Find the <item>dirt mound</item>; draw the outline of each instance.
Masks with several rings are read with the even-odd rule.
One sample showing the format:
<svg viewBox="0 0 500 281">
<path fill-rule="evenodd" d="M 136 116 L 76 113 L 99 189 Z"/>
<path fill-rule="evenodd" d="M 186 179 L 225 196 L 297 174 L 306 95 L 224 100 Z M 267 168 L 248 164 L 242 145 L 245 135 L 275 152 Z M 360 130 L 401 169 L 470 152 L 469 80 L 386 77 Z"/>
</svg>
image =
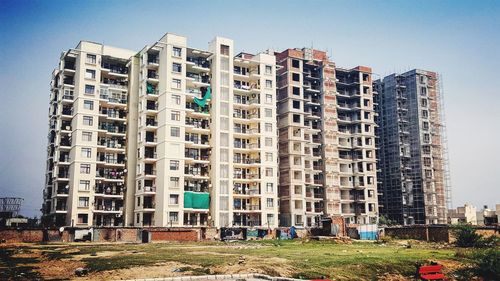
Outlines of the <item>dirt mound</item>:
<svg viewBox="0 0 500 281">
<path fill-rule="evenodd" d="M 281 258 L 263 258 L 247 257 L 243 263 L 230 264 L 219 266 L 213 267 L 213 274 L 225 274 L 248 273 L 259 273 L 274 276 L 289 277 L 293 275 L 297 270 L 291 266 L 287 264 L 288 260 Z"/>
</svg>

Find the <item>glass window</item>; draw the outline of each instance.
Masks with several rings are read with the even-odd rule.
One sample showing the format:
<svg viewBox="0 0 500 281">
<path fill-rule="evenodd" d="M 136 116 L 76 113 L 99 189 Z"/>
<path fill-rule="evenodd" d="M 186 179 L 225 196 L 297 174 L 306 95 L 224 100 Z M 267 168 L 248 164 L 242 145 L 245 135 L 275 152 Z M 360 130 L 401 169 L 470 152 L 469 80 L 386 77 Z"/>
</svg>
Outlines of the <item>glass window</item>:
<svg viewBox="0 0 500 281">
<path fill-rule="evenodd" d="M 273 98 L 271 94 L 266 94 L 266 103 L 268 104 L 272 104 Z"/>
<path fill-rule="evenodd" d="M 96 55 L 91 54 L 87 54 L 86 59 L 86 63 L 96 64 Z"/>
<path fill-rule="evenodd" d="M 169 212 L 169 218 L 170 222 L 178 222 L 178 212 Z"/>
<path fill-rule="evenodd" d="M 268 162 L 272 162 L 273 160 L 273 153 L 271 153 L 267 152 L 266 155 L 266 161 Z"/>
<path fill-rule="evenodd" d="M 265 109 L 265 117 L 270 118 L 272 117 L 272 109 Z"/>
<path fill-rule="evenodd" d="M 172 82 L 171 87 L 174 89 L 181 89 L 181 80 L 179 79 L 172 79 Z"/>
<path fill-rule="evenodd" d="M 172 111 L 171 114 L 171 120 L 176 121 L 180 121 L 180 112 L 178 111 Z"/>
<path fill-rule="evenodd" d="M 273 169 L 271 168 L 266 168 L 266 176 L 268 177 L 272 177 L 273 175 Z"/>
<path fill-rule="evenodd" d="M 93 124 L 93 117 L 91 116 L 83 116 L 83 125 L 92 126 Z"/>
<path fill-rule="evenodd" d="M 82 191 L 89 191 L 90 189 L 90 181 L 88 180 L 80 180 L 79 185 L 79 190 Z"/>
<path fill-rule="evenodd" d="M 301 67 L 300 66 L 300 62 L 297 60 L 292 60 L 292 67 L 297 68 Z"/>
<path fill-rule="evenodd" d="M 87 79 L 95 79 L 96 73 L 96 71 L 95 70 L 87 69 L 86 68 L 85 77 Z"/>
<path fill-rule="evenodd" d="M 265 83 L 266 87 L 267 88 L 272 88 L 273 86 L 272 80 L 266 80 L 266 85 Z"/>
<path fill-rule="evenodd" d="M 86 158 L 91 158 L 92 151 L 91 148 L 81 148 L 81 157 Z"/>
<path fill-rule="evenodd" d="M 95 86 L 91 85 L 85 85 L 85 94 L 93 95 L 95 91 Z"/>
<path fill-rule="evenodd" d="M 179 170 L 179 161 L 177 160 L 170 160 L 170 170 Z"/>
<path fill-rule="evenodd" d="M 272 75 L 272 66 L 268 65 L 266 65 L 265 68 L 265 74 L 270 75 Z"/>
<path fill-rule="evenodd" d="M 84 104 L 83 105 L 84 109 L 89 110 L 93 110 L 94 107 L 93 106 L 94 102 L 93 104 L 93 101 L 88 100 L 84 100 Z"/>
<path fill-rule="evenodd" d="M 172 95 L 172 102 L 177 105 L 180 105 L 181 101 L 181 99 L 180 95 Z"/>
<path fill-rule="evenodd" d="M 90 169 L 91 165 L 89 164 L 80 164 L 80 173 L 83 174 L 90 174 Z"/>
<path fill-rule="evenodd" d="M 173 56 L 177 57 L 181 57 L 182 55 L 182 48 L 177 47 L 173 47 Z"/>
<path fill-rule="evenodd" d="M 173 188 L 178 188 L 179 186 L 179 177 L 170 177 L 170 187 Z"/>
<path fill-rule="evenodd" d="M 88 222 L 88 214 L 78 214 L 78 224 L 87 224 Z"/>
<path fill-rule="evenodd" d="M 266 137 L 265 140 L 265 146 L 268 147 L 272 147 L 272 138 L 268 137 Z"/>
<path fill-rule="evenodd" d="M 178 127 L 171 127 L 171 136 L 174 137 L 180 137 L 180 128 Z"/>
<path fill-rule="evenodd" d="M 92 141 L 92 132 L 82 132 L 82 141 Z"/>
<path fill-rule="evenodd" d="M 272 208 L 274 205 L 274 203 L 273 198 L 267 198 L 266 200 L 266 204 L 268 208 Z"/>
<path fill-rule="evenodd" d="M 177 73 L 181 73 L 182 71 L 182 65 L 178 63 L 173 63 L 173 71 Z"/>
<path fill-rule="evenodd" d="M 300 81 L 300 75 L 297 73 L 292 73 L 292 80 L 298 82 Z"/>
<path fill-rule="evenodd" d="M 178 205 L 179 203 L 179 195 L 175 194 L 171 194 L 169 200 L 169 204 L 174 205 Z"/>
<path fill-rule="evenodd" d="M 300 95 L 300 88 L 298 87 L 294 87 L 292 88 L 293 92 L 293 95 Z"/>
<path fill-rule="evenodd" d="M 229 46 L 225 45 L 221 45 L 220 48 L 220 53 L 221 55 L 225 55 L 228 56 L 229 54 Z"/>
<path fill-rule="evenodd" d="M 273 183 L 267 183 L 266 186 L 266 192 L 268 193 L 272 193 L 274 192 L 274 188 Z"/>
<path fill-rule="evenodd" d="M 88 207 L 89 205 L 89 197 L 79 197 L 79 200 L 78 207 Z"/>
<path fill-rule="evenodd" d="M 272 132 L 272 123 L 265 123 L 265 131 L 268 132 Z"/>
</svg>

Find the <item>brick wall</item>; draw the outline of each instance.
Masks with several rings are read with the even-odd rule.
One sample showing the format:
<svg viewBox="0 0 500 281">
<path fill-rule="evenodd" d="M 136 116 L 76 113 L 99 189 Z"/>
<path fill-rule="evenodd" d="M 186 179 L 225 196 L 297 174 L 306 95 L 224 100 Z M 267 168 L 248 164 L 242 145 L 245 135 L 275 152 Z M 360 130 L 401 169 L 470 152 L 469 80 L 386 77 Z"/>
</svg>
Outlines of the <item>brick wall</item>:
<svg viewBox="0 0 500 281">
<path fill-rule="evenodd" d="M 156 241 L 198 241 L 198 232 L 193 230 L 152 230 L 154 231 L 150 231 L 151 235 L 151 241 L 155 242 Z"/>
</svg>

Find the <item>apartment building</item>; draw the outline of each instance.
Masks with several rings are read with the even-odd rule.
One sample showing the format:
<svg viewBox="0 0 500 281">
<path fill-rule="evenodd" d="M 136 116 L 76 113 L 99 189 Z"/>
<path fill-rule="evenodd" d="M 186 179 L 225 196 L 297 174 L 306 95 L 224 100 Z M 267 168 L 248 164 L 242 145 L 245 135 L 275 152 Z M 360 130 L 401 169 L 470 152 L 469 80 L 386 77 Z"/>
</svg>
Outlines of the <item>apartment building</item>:
<svg viewBox="0 0 500 281">
<path fill-rule="evenodd" d="M 284 226 L 314 226 L 325 216 L 343 216 L 348 223 L 373 223 L 377 221 L 377 199 L 374 110 L 370 68 L 360 66 L 352 69 L 337 68 L 333 62 L 329 60 L 325 52 L 306 48 L 302 49 L 288 49 L 275 55 L 280 68 L 277 73 L 279 150 L 280 170 L 280 224 Z"/>
<path fill-rule="evenodd" d="M 241 53 L 235 54 L 233 40 L 217 37 L 209 44 L 208 51 L 188 47 L 187 38 L 168 33 L 154 44 L 134 52 L 83 41 L 73 50 L 63 53 L 59 68 L 53 75 L 50 110 L 50 125 L 46 182 L 43 211 L 46 222 L 59 225 L 192 226 L 278 226 L 278 184 L 276 108 L 276 63 L 274 55 Z"/>
<path fill-rule="evenodd" d="M 42 207 L 44 223 L 48 225 L 97 226 L 114 226 L 123 224 L 123 196 L 125 189 L 126 142 L 125 138 L 128 96 L 128 73 L 127 62 L 134 52 L 82 40 L 75 48 L 62 53 L 59 62 L 59 66 L 52 74 L 49 114 L 49 128 L 47 154 L 47 165 L 45 186 L 43 194 L 44 201 Z"/>
<path fill-rule="evenodd" d="M 137 131 L 137 157 L 132 157 L 129 165 L 135 172 L 135 190 L 127 195 L 128 225 L 141 226 L 197 226 L 210 225 L 219 227 L 277 225 L 277 142 L 275 121 L 275 57 L 267 54 L 234 54 L 234 42 L 229 39 L 217 37 L 209 44 L 209 50 L 199 50 L 187 46 L 187 38 L 171 34 L 167 34 L 156 43 L 143 49 L 134 59 L 133 75 L 137 81 L 138 105 L 130 115 L 138 115 L 130 131 Z"/>
<path fill-rule="evenodd" d="M 380 189 L 383 194 L 379 197 L 380 207 L 380 214 L 401 224 L 446 224 L 446 166 L 444 153 L 446 142 L 442 142 L 443 126 L 438 76 L 435 72 L 415 69 L 401 74 L 392 74 L 374 82 L 374 88 L 379 94 L 376 99 L 378 116 L 377 120 L 379 137 L 377 141 L 379 168 Z"/>
</svg>

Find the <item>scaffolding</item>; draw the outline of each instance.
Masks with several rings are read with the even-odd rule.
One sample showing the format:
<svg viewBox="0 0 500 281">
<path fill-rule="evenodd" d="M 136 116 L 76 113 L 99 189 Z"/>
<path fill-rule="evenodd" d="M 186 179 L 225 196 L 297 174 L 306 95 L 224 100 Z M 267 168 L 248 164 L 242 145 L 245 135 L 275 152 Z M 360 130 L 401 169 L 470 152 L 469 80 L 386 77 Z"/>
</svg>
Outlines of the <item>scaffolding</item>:
<svg viewBox="0 0 500 281">
<path fill-rule="evenodd" d="M 443 162 L 443 176 L 445 191 L 445 200 L 447 209 L 453 209 L 452 197 L 451 182 L 451 178 L 449 168 L 449 154 L 448 147 L 445 111 L 444 94 L 443 79 L 441 74 L 438 74 L 439 86 L 439 97 L 440 99 L 439 104 L 439 108 L 442 127 L 441 125 L 442 146 Z"/>
</svg>

